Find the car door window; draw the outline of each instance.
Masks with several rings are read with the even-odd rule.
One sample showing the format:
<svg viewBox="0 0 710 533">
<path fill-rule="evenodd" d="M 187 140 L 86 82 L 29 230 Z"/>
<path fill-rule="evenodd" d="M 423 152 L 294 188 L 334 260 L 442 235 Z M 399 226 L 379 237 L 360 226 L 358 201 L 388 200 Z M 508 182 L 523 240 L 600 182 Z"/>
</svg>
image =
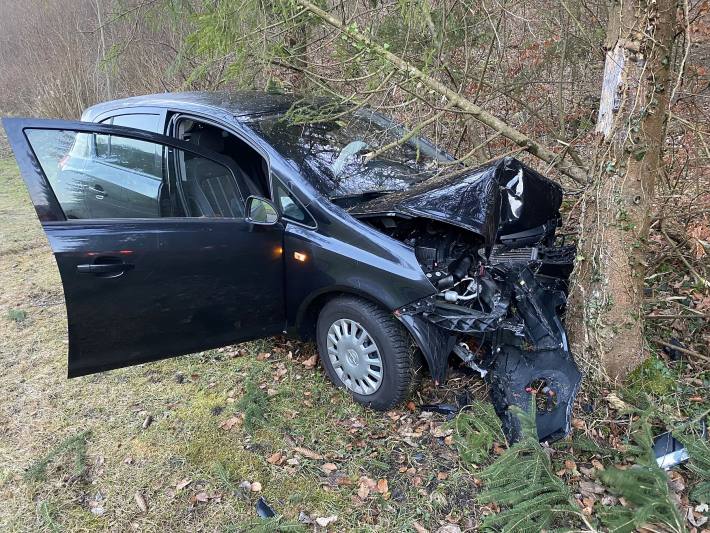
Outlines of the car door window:
<svg viewBox="0 0 710 533">
<path fill-rule="evenodd" d="M 274 179 L 274 198 L 283 216 L 288 219 L 307 225 L 314 225 L 314 222 L 310 216 L 283 184 L 278 180 Z"/>
<path fill-rule="evenodd" d="M 95 140 L 96 152 L 97 157 L 103 158 L 106 163 L 114 163 L 128 165 L 149 175 L 161 178 L 162 150 L 160 145 L 125 137 L 97 135 Z M 160 115 L 154 114 L 128 114 L 113 117 L 104 122 L 116 125 L 154 132 L 158 131 L 160 120 Z"/>
<path fill-rule="evenodd" d="M 244 217 L 244 202 L 231 170 L 219 163 L 188 151 L 169 149 L 163 144 L 117 135 L 93 134 L 62 130 L 26 129 L 26 136 L 67 218 L 83 219 L 183 217 L 188 216 L 198 217 L 239 218 Z M 183 162 L 179 179 L 174 164 L 177 160 Z M 148 164 L 148 160 L 154 154 L 161 154 L 156 163 Z M 108 154 L 95 151 L 95 147 L 110 147 Z M 118 152 L 114 152 L 115 146 L 122 146 Z"/>
</svg>

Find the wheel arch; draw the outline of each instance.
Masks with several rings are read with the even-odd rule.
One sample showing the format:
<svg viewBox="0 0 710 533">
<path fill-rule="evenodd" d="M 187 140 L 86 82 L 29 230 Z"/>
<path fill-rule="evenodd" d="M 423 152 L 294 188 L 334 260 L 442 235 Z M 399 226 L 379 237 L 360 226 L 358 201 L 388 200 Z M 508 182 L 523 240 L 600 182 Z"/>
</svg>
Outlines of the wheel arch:
<svg viewBox="0 0 710 533">
<path fill-rule="evenodd" d="M 313 293 L 302 303 L 298 311 L 295 325 L 298 333 L 304 340 L 314 340 L 318 316 L 322 308 L 330 301 L 341 296 L 355 296 L 371 302 L 390 312 L 394 312 L 379 299 L 372 295 L 353 287 L 343 286 L 334 286 Z"/>
<path fill-rule="evenodd" d="M 434 356 L 425 344 L 425 340 L 411 324 L 394 314 L 394 310 L 390 309 L 379 299 L 369 294 L 351 287 L 332 287 L 315 293 L 302 304 L 297 316 L 296 329 L 301 338 L 312 341 L 316 338 L 316 328 L 318 316 L 322 308 L 330 301 L 341 296 L 356 296 L 375 304 L 390 312 L 400 321 L 413 343 L 419 350 L 422 355 L 421 359 L 423 364 L 429 372 L 442 366 L 440 362 L 441 357 Z M 445 380 L 445 370 L 436 372 L 438 378 Z"/>
</svg>

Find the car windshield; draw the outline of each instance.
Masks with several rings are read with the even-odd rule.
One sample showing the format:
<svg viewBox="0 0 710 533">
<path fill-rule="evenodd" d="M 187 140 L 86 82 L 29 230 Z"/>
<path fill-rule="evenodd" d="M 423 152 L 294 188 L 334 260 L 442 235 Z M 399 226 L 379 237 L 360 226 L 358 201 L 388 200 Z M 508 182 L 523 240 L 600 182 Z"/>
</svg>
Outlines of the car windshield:
<svg viewBox="0 0 710 533">
<path fill-rule="evenodd" d="M 301 120 L 295 121 L 287 114 L 258 117 L 252 125 L 256 132 L 282 154 L 300 166 L 314 187 L 331 198 L 335 198 L 377 192 L 398 191 L 407 189 L 432 175 L 439 161 L 445 160 L 446 156 L 427 141 L 413 136 L 402 142 L 407 132 L 401 127 L 379 115 L 366 110 L 360 110 L 331 120 L 310 122 Z M 381 148 L 391 145 L 384 153 L 377 153 Z"/>
</svg>

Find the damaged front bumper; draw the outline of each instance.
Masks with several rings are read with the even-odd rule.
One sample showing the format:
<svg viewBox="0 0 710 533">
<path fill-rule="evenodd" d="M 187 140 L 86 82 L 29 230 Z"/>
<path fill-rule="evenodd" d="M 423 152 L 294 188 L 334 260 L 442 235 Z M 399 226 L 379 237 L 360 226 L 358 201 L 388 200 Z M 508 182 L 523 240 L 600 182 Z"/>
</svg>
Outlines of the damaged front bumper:
<svg viewBox="0 0 710 533">
<path fill-rule="evenodd" d="M 572 407 L 581 382 L 581 374 L 570 353 L 562 320 L 566 298 L 566 283 L 563 276 L 549 274 L 569 273 L 574 255 L 574 247 L 560 247 L 543 252 L 556 260 L 547 263 L 542 259 L 495 262 L 496 256 L 492 256 L 487 265 L 479 267 L 472 284 L 476 285 L 476 304 L 463 305 L 449 302 L 439 294 L 418 301 L 397 310 L 395 314 L 411 333 L 426 359 L 435 383 L 443 383 L 446 379 L 449 355 L 453 352 L 468 366 L 481 372 L 489 382 L 491 398 L 508 440 L 515 441 L 521 436 L 519 422 L 509 409 L 513 404 L 527 411 L 531 404 L 531 395 L 535 395 L 537 428 L 539 440 L 551 442 L 567 435 L 570 430 Z"/>
</svg>

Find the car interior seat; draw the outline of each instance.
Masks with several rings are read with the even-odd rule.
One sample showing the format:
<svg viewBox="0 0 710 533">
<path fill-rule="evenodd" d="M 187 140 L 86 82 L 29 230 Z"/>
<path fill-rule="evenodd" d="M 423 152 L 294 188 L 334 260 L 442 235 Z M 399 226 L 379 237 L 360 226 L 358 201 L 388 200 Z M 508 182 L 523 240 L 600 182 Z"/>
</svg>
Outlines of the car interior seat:
<svg viewBox="0 0 710 533">
<path fill-rule="evenodd" d="M 229 172 L 220 164 L 214 163 L 199 157 L 194 157 L 186 161 L 186 170 L 188 179 L 186 185 L 191 210 L 202 216 L 242 217 L 244 213 L 244 202 Z M 225 154 L 225 138 L 223 132 L 214 128 L 207 127 L 190 131 L 189 141 L 197 146 L 218 153 L 230 161 L 228 165 L 237 178 L 247 187 L 246 196 L 254 194 L 261 195 L 259 187 L 254 181 L 233 158 Z"/>
</svg>

